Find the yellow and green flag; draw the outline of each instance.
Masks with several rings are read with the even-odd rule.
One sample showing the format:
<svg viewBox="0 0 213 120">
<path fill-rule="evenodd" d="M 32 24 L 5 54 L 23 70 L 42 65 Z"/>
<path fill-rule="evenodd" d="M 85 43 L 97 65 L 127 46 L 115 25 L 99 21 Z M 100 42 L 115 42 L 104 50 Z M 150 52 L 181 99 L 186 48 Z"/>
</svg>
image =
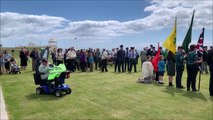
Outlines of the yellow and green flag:
<svg viewBox="0 0 213 120">
<path fill-rule="evenodd" d="M 177 18 L 175 18 L 175 22 L 174 27 L 171 33 L 164 42 L 163 45 L 163 47 L 167 49 L 173 53 L 174 55 L 176 51 L 176 24 Z"/>
</svg>

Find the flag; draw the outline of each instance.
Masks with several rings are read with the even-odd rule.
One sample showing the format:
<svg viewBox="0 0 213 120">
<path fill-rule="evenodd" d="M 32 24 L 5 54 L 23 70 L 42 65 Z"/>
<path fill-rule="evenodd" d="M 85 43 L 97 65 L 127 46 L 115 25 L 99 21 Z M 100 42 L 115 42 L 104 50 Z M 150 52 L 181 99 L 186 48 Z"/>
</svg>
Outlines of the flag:
<svg viewBox="0 0 213 120">
<path fill-rule="evenodd" d="M 163 44 L 163 47 L 169 50 L 170 51 L 174 54 L 175 54 L 176 50 L 176 24 L 177 18 L 175 18 L 175 22 L 174 27 L 171 33 L 167 38 Z"/>
<path fill-rule="evenodd" d="M 196 11 L 193 11 L 193 14 L 191 19 L 191 23 L 187 33 L 182 44 L 183 49 L 187 52 L 188 52 L 188 47 L 191 42 L 192 30 L 193 22 L 194 16 L 194 12 Z"/>
<path fill-rule="evenodd" d="M 196 47 L 199 53 L 202 54 L 203 54 L 203 48 L 204 34 L 204 28 L 203 28 L 198 40 L 197 45 Z"/>
<path fill-rule="evenodd" d="M 157 72 L 158 70 L 158 63 L 160 59 L 159 56 L 160 56 L 160 52 L 159 43 L 158 44 L 158 49 L 157 53 L 153 59 L 152 64 L 154 68 L 154 71 Z"/>
</svg>

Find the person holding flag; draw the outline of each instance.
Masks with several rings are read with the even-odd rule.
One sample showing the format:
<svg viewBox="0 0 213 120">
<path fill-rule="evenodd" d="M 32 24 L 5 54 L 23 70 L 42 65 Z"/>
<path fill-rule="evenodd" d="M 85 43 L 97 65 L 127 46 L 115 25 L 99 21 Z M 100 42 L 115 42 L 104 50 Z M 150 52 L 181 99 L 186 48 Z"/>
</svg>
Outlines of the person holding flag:
<svg viewBox="0 0 213 120">
<path fill-rule="evenodd" d="M 177 18 L 175 18 L 175 23 L 173 29 L 171 33 L 163 44 L 163 47 L 167 49 L 168 49 L 167 61 L 168 65 L 167 74 L 169 77 L 169 86 L 173 86 L 172 81 L 173 83 L 173 76 L 175 76 L 175 61 L 176 45 L 176 24 Z"/>
<path fill-rule="evenodd" d="M 202 59 L 198 60 L 198 56 L 196 50 L 197 52 L 196 47 L 196 45 L 190 45 L 190 50 L 188 54 L 187 55 L 187 91 L 190 91 L 190 85 L 191 87 L 193 92 L 196 92 L 197 91 L 196 86 L 196 77 L 199 70 L 198 64 L 201 63 L 202 63 Z"/>
</svg>

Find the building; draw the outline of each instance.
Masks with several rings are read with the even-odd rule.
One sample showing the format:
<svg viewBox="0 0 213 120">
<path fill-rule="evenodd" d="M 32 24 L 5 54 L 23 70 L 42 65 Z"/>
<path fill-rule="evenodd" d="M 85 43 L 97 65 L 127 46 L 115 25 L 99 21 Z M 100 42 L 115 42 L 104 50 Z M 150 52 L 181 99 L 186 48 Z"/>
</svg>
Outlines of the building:
<svg viewBox="0 0 213 120">
<path fill-rule="evenodd" d="M 48 45 L 52 51 L 53 48 L 57 48 L 57 41 L 55 39 L 51 38 L 50 40 L 49 38 Z"/>
</svg>

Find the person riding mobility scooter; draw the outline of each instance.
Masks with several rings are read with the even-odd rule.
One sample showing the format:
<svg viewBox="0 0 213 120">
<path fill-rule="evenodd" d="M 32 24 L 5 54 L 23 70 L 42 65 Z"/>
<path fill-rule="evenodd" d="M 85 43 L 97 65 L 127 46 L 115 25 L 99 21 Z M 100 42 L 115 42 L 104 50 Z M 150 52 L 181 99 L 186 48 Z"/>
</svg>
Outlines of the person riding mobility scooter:
<svg viewBox="0 0 213 120">
<path fill-rule="evenodd" d="M 34 73 L 34 81 L 36 85 L 40 85 L 40 86 L 36 88 L 36 93 L 39 94 L 46 93 L 44 94 L 53 93 L 55 94 L 55 96 L 59 97 L 63 94 L 62 93 L 70 94 L 72 92 L 71 88 L 67 85 L 64 84 L 64 80 L 68 78 L 69 78 L 70 72 L 65 70 L 67 69 L 66 68 L 64 64 L 61 64 L 57 66 L 52 65 L 48 65 L 48 61 L 44 59 L 41 61 L 41 65 L 40 65 L 38 70 Z"/>
</svg>

